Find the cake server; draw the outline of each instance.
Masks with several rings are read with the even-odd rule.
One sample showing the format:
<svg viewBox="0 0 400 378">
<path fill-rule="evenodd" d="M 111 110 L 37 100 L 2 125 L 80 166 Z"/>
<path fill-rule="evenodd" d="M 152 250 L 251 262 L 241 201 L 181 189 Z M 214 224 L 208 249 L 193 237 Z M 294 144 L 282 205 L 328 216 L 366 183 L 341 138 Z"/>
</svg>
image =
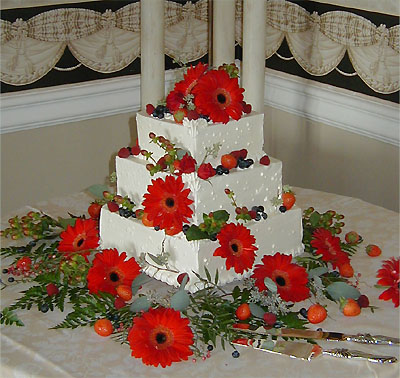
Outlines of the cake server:
<svg viewBox="0 0 400 378">
<path fill-rule="evenodd" d="M 276 341 L 272 340 L 254 339 L 238 339 L 232 344 L 244 347 L 251 347 L 256 350 L 259 350 L 273 354 L 286 355 L 290 357 L 310 361 L 322 355 L 326 355 L 339 358 L 354 359 L 370 361 L 370 362 L 384 364 L 397 362 L 397 357 L 389 356 L 376 355 L 356 350 L 351 350 L 343 348 L 327 349 L 322 349 L 319 345 L 315 344 L 281 340 Z"/>
<path fill-rule="evenodd" d="M 381 335 L 372 335 L 368 333 L 351 334 L 323 331 L 316 331 L 305 329 L 295 329 L 285 328 L 265 330 L 262 326 L 256 330 L 247 329 L 249 330 L 242 329 L 239 331 L 258 335 L 268 335 L 285 337 L 298 338 L 333 341 L 346 341 L 366 344 L 383 345 L 400 345 L 400 339 Z"/>
</svg>

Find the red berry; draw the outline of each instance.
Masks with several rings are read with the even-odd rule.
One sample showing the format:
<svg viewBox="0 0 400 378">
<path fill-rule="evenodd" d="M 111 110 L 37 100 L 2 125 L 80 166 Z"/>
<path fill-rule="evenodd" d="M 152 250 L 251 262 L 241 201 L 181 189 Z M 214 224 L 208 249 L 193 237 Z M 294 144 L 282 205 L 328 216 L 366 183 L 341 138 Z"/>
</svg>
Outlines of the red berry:
<svg viewBox="0 0 400 378">
<path fill-rule="evenodd" d="M 251 315 L 251 313 L 249 305 L 247 303 L 243 303 L 236 309 L 235 313 L 238 319 L 240 320 L 244 320 L 248 319 Z"/>
<path fill-rule="evenodd" d="M 152 139 L 154 139 L 156 136 L 154 132 L 150 132 L 149 134 L 149 138 Z"/>
<path fill-rule="evenodd" d="M 119 210 L 119 205 L 114 202 L 108 202 L 107 204 L 109 211 L 114 212 L 120 211 Z"/>
<path fill-rule="evenodd" d="M 253 210 L 250 210 L 248 213 L 252 219 L 255 219 L 257 215 L 257 212 Z"/>
<path fill-rule="evenodd" d="M 221 163 L 223 167 L 229 169 L 229 170 L 236 167 L 237 163 L 237 159 L 231 154 L 226 154 L 221 156 Z"/>
<path fill-rule="evenodd" d="M 101 209 L 101 205 L 95 202 L 89 206 L 88 211 L 89 214 L 92 219 L 98 219 L 100 216 Z"/>
<path fill-rule="evenodd" d="M 16 264 L 16 268 L 23 271 L 29 271 L 31 268 L 32 261 L 29 257 L 25 256 L 18 260 Z"/>
<path fill-rule="evenodd" d="M 141 150 L 139 146 L 137 145 L 132 147 L 131 148 L 131 154 L 135 156 L 139 155 Z"/>
<path fill-rule="evenodd" d="M 366 247 L 366 253 L 371 257 L 376 257 L 380 255 L 381 255 L 382 251 L 381 250 L 377 245 L 371 244 Z"/>
<path fill-rule="evenodd" d="M 108 319 L 102 318 L 104 319 L 100 319 L 95 322 L 94 327 L 95 332 L 101 336 L 105 336 L 104 337 L 111 335 L 113 331 L 113 327 L 111 321 Z"/>
<path fill-rule="evenodd" d="M 146 113 L 149 115 L 151 115 L 155 109 L 155 107 L 151 104 L 147 104 L 146 107 Z"/>
<path fill-rule="evenodd" d="M 188 278 L 187 282 L 189 282 L 189 277 L 187 273 L 182 273 L 178 275 L 177 280 L 178 283 L 181 284 L 184 278 L 187 276 Z"/>
<path fill-rule="evenodd" d="M 131 154 L 131 153 L 128 148 L 124 147 L 119 150 L 118 155 L 121 158 L 126 158 L 130 156 Z"/>
<path fill-rule="evenodd" d="M 270 164 L 270 159 L 268 155 L 264 155 L 260 160 L 260 164 L 267 166 L 271 165 Z"/>
<path fill-rule="evenodd" d="M 369 305 L 369 300 L 367 296 L 365 295 L 360 295 L 360 296 L 357 300 L 358 305 L 362 308 L 367 308 Z"/>
<path fill-rule="evenodd" d="M 59 292 L 59 290 L 57 286 L 53 283 L 49 283 L 46 287 L 46 290 L 49 297 L 50 295 L 50 297 L 58 294 Z"/>
<path fill-rule="evenodd" d="M 247 114 L 251 113 L 252 109 L 252 108 L 251 104 L 244 103 L 242 107 L 243 111 L 243 113 Z"/>
<path fill-rule="evenodd" d="M 241 159 L 246 159 L 248 151 L 246 149 L 242 149 L 240 150 L 236 150 L 231 152 L 230 154 L 236 158 L 236 159 L 243 158 Z"/>
<path fill-rule="evenodd" d="M 251 326 L 247 323 L 235 323 L 234 325 L 233 323 L 233 328 L 238 329 L 249 329 L 250 327 Z"/>
<path fill-rule="evenodd" d="M 310 307 L 307 312 L 307 317 L 310 323 L 315 324 L 319 323 L 325 320 L 327 316 L 327 312 L 325 308 L 321 305 L 319 304 L 315 304 L 311 306 Z"/>
<path fill-rule="evenodd" d="M 195 120 L 199 118 L 199 113 L 198 115 L 197 111 L 193 110 L 189 110 L 187 113 L 187 118 L 190 120 Z"/>
<path fill-rule="evenodd" d="M 266 312 L 263 317 L 264 321 L 267 325 L 274 325 L 276 322 L 277 318 L 275 314 L 274 313 Z"/>
<path fill-rule="evenodd" d="M 342 277 L 349 278 L 353 277 L 354 273 L 354 270 L 350 263 L 345 263 L 340 265 L 339 266 L 339 272 Z"/>
<path fill-rule="evenodd" d="M 231 192 L 229 188 L 227 188 L 224 190 L 227 195 L 229 195 Z"/>
<path fill-rule="evenodd" d="M 126 303 L 125 302 L 122 298 L 118 297 L 117 296 L 114 302 L 114 307 L 117 309 L 121 309 L 119 308 L 125 307 Z"/>
</svg>

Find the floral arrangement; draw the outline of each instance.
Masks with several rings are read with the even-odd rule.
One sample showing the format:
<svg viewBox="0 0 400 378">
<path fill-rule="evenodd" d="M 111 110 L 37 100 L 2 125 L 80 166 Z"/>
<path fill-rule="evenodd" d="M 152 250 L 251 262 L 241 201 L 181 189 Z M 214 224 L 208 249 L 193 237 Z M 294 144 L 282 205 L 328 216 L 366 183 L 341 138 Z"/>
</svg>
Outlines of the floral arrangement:
<svg viewBox="0 0 400 378">
<path fill-rule="evenodd" d="M 155 107 L 151 104 L 146 105 L 146 110 L 148 114 L 158 118 L 164 118 L 165 113 L 172 114 L 174 119 L 177 123 L 181 123 L 186 116 L 189 120 L 201 118 L 215 122 L 227 123 L 230 119 L 239 120 L 243 114 L 251 113 L 251 105 L 247 104 L 243 99 L 243 95 L 244 89 L 239 87 L 238 80 L 238 68 L 233 64 L 225 64 L 215 69 L 208 69 L 208 65 L 199 62 L 195 67 L 191 66 L 185 72 L 183 80 L 176 83 L 173 90 L 167 96 L 165 105 L 159 105 Z"/>
<path fill-rule="evenodd" d="M 44 313 L 58 309 L 62 311 L 73 306 L 62 322 L 52 328 L 74 328 L 91 325 L 100 336 L 110 336 L 120 343 L 129 344 L 132 356 L 140 359 L 147 365 L 167 367 L 173 362 L 210 357 L 219 337 L 223 348 L 241 337 L 241 332 L 252 327 L 279 328 L 283 327 L 303 328 L 309 323 L 321 323 L 328 315 L 323 303 L 328 299 L 338 303 L 345 316 L 357 316 L 362 308 L 371 307 L 367 297 L 359 292 L 350 261 L 362 238 L 354 231 L 346 234 L 344 242 L 339 238 L 343 225 L 343 216 L 332 211 L 321 214 L 311 208 L 305 210 L 303 218 L 305 254 L 295 258 L 280 253 L 264 256 L 260 264 L 253 266 L 255 251 L 255 240 L 244 226 L 220 220 L 219 245 L 214 254 L 226 258 L 226 268 L 241 272 L 253 268 L 251 277 L 230 290 L 218 284 L 218 271 L 213 278 L 206 269 L 206 277 L 195 274 L 204 287 L 191 295 L 185 289 L 189 276 L 185 273 L 178 275 L 179 288 L 169 290 L 163 297 L 145 290 L 148 279 L 141 271 L 146 259 L 128 258 L 125 252 L 114 249 L 99 250 L 98 218 L 100 202 L 113 203 L 115 199 L 126 206 L 133 206 L 129 200 L 106 193 L 108 200 L 93 202 L 88 209 L 91 218 L 73 216 L 67 219 L 55 219 L 39 212 L 30 212 L 22 218 L 16 217 L 9 220 L 9 227 L 2 231 L 2 236 L 14 239 L 31 238 L 26 245 L 1 248 L 1 258 L 12 258 L 12 263 L 1 272 L 8 275 L 7 283 L 2 281 L 3 289 L 21 282 L 32 282 L 32 286 L 12 305 L 2 309 L 0 322 L 9 325 L 24 326 L 16 311 L 35 308 Z M 157 222 L 157 216 L 165 210 L 159 207 L 160 201 L 169 202 L 168 198 L 159 199 L 166 191 L 158 185 L 169 185 L 173 193 L 177 193 L 171 206 L 182 219 L 189 217 L 187 196 L 178 177 L 174 182 L 155 182 L 144 202 L 149 222 Z M 378 284 L 386 288 L 379 299 L 390 300 L 398 307 L 399 259 L 393 258 L 384 262 L 378 273 Z M 314 304 L 307 309 L 293 310 L 294 304 L 312 297 Z M 150 256 L 158 267 L 163 266 L 168 270 L 168 259 L 160 255 Z M 175 226 L 175 217 L 163 216 L 164 228 L 169 229 Z M 378 256 L 381 250 L 376 246 L 367 246 L 367 253 Z M 239 352 L 234 350 L 232 356 L 238 358 Z"/>
</svg>

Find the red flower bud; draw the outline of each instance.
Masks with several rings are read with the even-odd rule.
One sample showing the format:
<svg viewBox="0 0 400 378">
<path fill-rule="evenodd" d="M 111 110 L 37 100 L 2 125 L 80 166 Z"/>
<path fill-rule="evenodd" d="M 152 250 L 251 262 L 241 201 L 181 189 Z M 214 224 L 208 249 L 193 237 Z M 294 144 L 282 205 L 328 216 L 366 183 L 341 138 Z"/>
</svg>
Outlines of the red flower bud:
<svg viewBox="0 0 400 378">
<path fill-rule="evenodd" d="M 202 163 L 198 169 L 197 173 L 199 178 L 206 180 L 211 177 L 213 177 L 216 173 L 215 169 L 212 167 L 210 163 Z"/>
</svg>

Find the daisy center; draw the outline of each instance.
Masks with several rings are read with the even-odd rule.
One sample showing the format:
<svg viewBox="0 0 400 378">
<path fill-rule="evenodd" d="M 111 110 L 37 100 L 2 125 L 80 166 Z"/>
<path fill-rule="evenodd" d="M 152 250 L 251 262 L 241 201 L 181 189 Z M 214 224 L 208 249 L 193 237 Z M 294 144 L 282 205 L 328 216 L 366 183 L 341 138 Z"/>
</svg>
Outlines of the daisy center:
<svg viewBox="0 0 400 378">
<path fill-rule="evenodd" d="M 169 199 L 168 197 L 165 201 L 166 206 L 170 208 L 174 207 L 175 203 L 174 199 L 169 197 Z"/>
<path fill-rule="evenodd" d="M 220 104 L 225 104 L 226 100 L 226 98 L 224 94 L 221 93 L 217 95 L 217 99 Z"/>
<path fill-rule="evenodd" d="M 236 240 L 231 240 L 230 244 L 229 244 L 231 251 L 233 255 L 238 256 L 240 255 L 242 251 L 242 247 L 241 243 Z"/>
<path fill-rule="evenodd" d="M 83 238 L 82 238 L 77 242 L 77 246 L 79 247 L 84 243 L 85 239 Z"/>
<path fill-rule="evenodd" d="M 119 280 L 119 275 L 115 272 L 111 272 L 113 273 L 110 273 L 109 277 L 112 282 L 118 282 Z"/>
<path fill-rule="evenodd" d="M 156 338 L 155 336 L 156 341 L 158 344 L 162 344 L 166 342 L 167 338 L 168 337 L 164 334 L 166 333 L 159 332 L 158 334 L 157 332 Z"/>
<path fill-rule="evenodd" d="M 153 329 L 153 330 L 150 334 L 150 341 L 153 346 L 158 350 L 163 350 L 167 348 L 173 344 L 174 339 L 172 331 L 168 328 L 161 325 L 157 327 Z"/>
<path fill-rule="evenodd" d="M 275 278 L 275 282 L 280 286 L 285 286 L 286 284 L 286 283 L 285 279 L 281 276 L 278 276 Z"/>
</svg>

